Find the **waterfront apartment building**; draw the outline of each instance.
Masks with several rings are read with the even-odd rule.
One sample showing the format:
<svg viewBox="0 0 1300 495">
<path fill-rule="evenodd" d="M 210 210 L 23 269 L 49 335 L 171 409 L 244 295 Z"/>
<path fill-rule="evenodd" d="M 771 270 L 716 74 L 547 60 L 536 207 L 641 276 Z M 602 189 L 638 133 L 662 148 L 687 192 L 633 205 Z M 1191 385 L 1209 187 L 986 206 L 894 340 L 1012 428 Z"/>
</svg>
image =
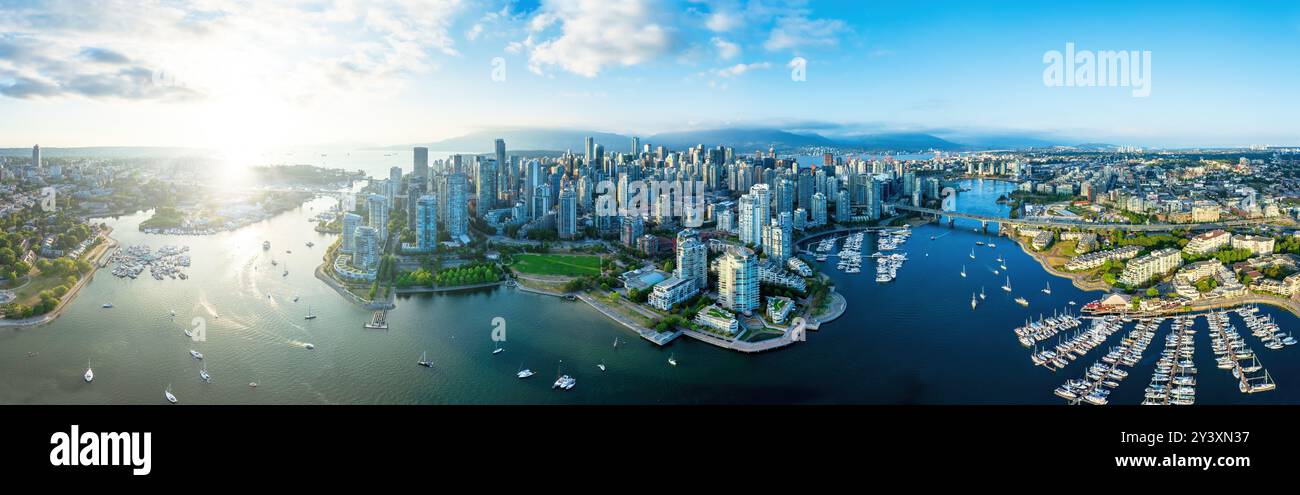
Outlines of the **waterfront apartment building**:
<svg viewBox="0 0 1300 495">
<path fill-rule="evenodd" d="M 369 271 L 375 269 L 378 263 L 381 241 L 379 237 L 377 229 L 367 226 L 362 226 L 357 228 L 354 234 L 354 244 L 356 252 L 353 256 L 353 263 L 355 267 L 364 271 Z"/>
<path fill-rule="evenodd" d="M 699 291 L 695 284 L 692 280 L 680 278 L 676 274 L 655 285 L 647 303 L 654 308 L 666 311 L 671 310 L 673 306 L 686 301 L 695 296 Z"/>
<path fill-rule="evenodd" d="M 835 222 L 841 224 L 850 222 L 851 218 L 851 212 L 850 195 L 847 190 L 839 190 L 836 195 L 836 201 Z"/>
<path fill-rule="evenodd" d="M 468 177 L 462 173 L 452 173 L 447 178 L 447 195 L 446 230 L 454 241 L 468 234 Z"/>
<path fill-rule="evenodd" d="M 1228 233 L 1222 230 L 1215 230 L 1208 232 L 1193 236 L 1188 243 L 1182 250 L 1190 255 L 1202 255 L 1211 253 L 1229 245 L 1231 237 Z"/>
<path fill-rule="evenodd" d="M 780 296 L 769 296 L 766 298 L 767 304 L 767 317 L 777 324 L 784 324 L 793 310 L 795 305 L 791 298 Z"/>
<path fill-rule="evenodd" d="M 732 313 L 715 305 L 708 305 L 700 310 L 693 321 L 702 326 L 712 328 L 728 335 L 733 335 L 737 333 L 739 328 L 739 322 Z"/>
<path fill-rule="evenodd" d="M 1110 250 L 1090 253 L 1078 256 L 1068 261 L 1065 265 L 1065 270 L 1075 271 L 1086 270 L 1099 267 L 1111 260 L 1128 260 L 1138 255 L 1142 250 L 1140 246 L 1132 245 Z"/>
<path fill-rule="evenodd" d="M 689 281 L 700 291 L 706 291 L 708 286 L 707 275 L 708 271 L 707 256 L 708 249 L 699 239 L 698 232 L 693 229 L 686 229 L 677 234 L 675 270 L 675 275 L 679 278 Z"/>
<path fill-rule="evenodd" d="M 718 288 L 719 302 L 724 308 L 748 315 L 759 307 L 759 286 L 758 259 L 752 250 L 738 246 L 729 246 L 723 256 L 719 258 L 718 269 Z"/>
<path fill-rule="evenodd" d="M 1118 281 L 1129 286 L 1139 286 L 1148 282 L 1177 268 L 1182 264 L 1181 250 L 1170 248 L 1165 248 L 1132 260 L 1126 266 Z"/>
<path fill-rule="evenodd" d="M 815 227 L 822 226 L 827 224 L 827 198 L 825 194 L 819 192 L 812 194 L 812 218 L 808 226 Z"/>
<path fill-rule="evenodd" d="M 781 212 L 777 218 L 773 218 L 765 228 L 764 234 L 764 248 L 768 257 L 781 263 L 792 256 L 793 218 L 791 214 L 786 212 Z"/>
<path fill-rule="evenodd" d="M 1265 255 L 1274 253 L 1275 241 L 1272 237 L 1239 234 L 1231 236 L 1231 246 L 1235 249 L 1244 249 L 1248 250 L 1255 255 Z"/>
<path fill-rule="evenodd" d="M 416 212 L 416 247 L 422 251 L 427 250 L 431 251 L 436 247 L 437 241 L 437 200 L 435 196 L 431 195 L 423 195 L 418 198 Z"/>
<path fill-rule="evenodd" d="M 562 188 L 559 195 L 557 218 L 557 233 L 561 239 L 572 239 L 577 237 L 577 205 L 578 207 L 577 195 L 573 187 L 570 185 Z"/>
<path fill-rule="evenodd" d="M 369 217 L 367 226 L 375 230 L 377 238 L 382 242 L 387 238 L 388 212 L 388 203 L 385 196 L 377 194 L 372 194 L 367 198 L 368 213 Z"/>
<path fill-rule="evenodd" d="M 344 213 L 342 220 L 342 224 L 341 235 L 342 237 L 340 249 L 342 253 L 349 254 L 355 253 L 355 241 L 354 237 L 357 228 L 361 226 L 362 220 L 362 216 L 352 213 Z"/>
</svg>

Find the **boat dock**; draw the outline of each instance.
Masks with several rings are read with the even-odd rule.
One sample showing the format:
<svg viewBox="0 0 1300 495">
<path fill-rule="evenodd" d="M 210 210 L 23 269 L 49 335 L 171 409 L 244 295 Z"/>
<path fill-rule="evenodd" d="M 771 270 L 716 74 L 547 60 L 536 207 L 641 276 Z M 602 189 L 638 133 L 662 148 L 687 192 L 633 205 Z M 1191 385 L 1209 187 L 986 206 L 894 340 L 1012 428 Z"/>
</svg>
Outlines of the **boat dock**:
<svg viewBox="0 0 1300 495">
<path fill-rule="evenodd" d="M 386 316 L 388 310 L 380 310 L 374 312 L 370 321 L 364 324 L 364 328 L 369 329 L 380 329 L 387 330 L 388 326 Z"/>
</svg>

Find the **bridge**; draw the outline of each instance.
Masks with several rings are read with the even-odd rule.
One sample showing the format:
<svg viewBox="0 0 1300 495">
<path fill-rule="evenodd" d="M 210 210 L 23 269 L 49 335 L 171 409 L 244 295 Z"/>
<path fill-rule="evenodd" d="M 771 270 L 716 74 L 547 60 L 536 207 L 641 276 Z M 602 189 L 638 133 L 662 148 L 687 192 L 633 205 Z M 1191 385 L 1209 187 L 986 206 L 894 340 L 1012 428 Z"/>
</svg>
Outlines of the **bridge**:
<svg viewBox="0 0 1300 495">
<path fill-rule="evenodd" d="M 897 210 L 933 216 L 937 219 L 947 217 L 950 225 L 957 218 L 980 221 L 986 230 L 989 223 L 1042 228 L 1077 228 L 1085 230 L 1165 231 L 1184 229 L 1195 231 L 1233 228 L 1267 223 L 1266 219 L 1248 219 L 1189 224 L 1174 224 L 1158 223 L 1139 224 L 1117 223 L 1097 223 L 1064 219 L 1020 218 L 1015 219 L 998 216 L 938 210 L 911 206 L 896 203 L 893 207 Z"/>
</svg>

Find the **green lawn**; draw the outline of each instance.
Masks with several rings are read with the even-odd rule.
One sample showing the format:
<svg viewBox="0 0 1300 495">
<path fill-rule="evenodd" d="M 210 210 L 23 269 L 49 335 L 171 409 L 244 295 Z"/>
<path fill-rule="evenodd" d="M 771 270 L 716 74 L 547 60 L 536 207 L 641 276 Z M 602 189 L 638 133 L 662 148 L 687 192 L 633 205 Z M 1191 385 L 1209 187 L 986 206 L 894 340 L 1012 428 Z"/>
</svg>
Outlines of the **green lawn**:
<svg viewBox="0 0 1300 495">
<path fill-rule="evenodd" d="M 579 276 L 588 275 L 600 275 L 600 257 L 592 255 L 558 255 L 520 254 L 514 256 L 515 262 L 511 265 L 512 269 L 523 273 L 545 275 Z"/>
</svg>

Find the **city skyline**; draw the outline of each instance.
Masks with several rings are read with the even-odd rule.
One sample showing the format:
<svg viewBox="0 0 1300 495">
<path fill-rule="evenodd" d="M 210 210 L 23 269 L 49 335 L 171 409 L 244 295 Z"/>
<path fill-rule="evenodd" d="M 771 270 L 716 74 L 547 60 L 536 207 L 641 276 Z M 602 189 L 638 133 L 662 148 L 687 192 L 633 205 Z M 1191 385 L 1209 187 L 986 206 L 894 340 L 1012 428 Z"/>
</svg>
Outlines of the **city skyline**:
<svg viewBox="0 0 1300 495">
<path fill-rule="evenodd" d="M 366 3 L 338 2 L 267 5 L 238 3 L 166 4 L 150 10 L 104 6 L 77 7 L 5 0 L 0 28 L 0 110 L 12 117 L 0 125 L 9 146 L 178 146 L 244 150 L 244 155 L 281 146 L 381 146 L 433 142 L 481 129 L 508 127 L 581 129 L 645 136 L 664 131 L 724 128 L 775 128 L 837 136 L 884 132 L 925 132 L 956 141 L 1011 134 L 1075 144 L 1089 142 L 1156 147 L 1296 145 L 1300 138 L 1290 86 L 1300 72 L 1286 61 L 1285 47 L 1300 39 L 1300 9 L 1282 2 L 1235 6 L 1201 4 L 1097 4 L 1084 11 L 1065 6 L 1027 6 L 1004 3 L 975 7 L 945 1 L 922 7 L 873 3 L 850 9 L 843 2 L 673 1 L 448 1 Z M 1047 54 L 1072 46 L 1081 51 L 1123 50 L 1150 54 L 1149 95 L 1135 98 L 1128 87 L 1056 87 L 1044 83 Z"/>
</svg>

